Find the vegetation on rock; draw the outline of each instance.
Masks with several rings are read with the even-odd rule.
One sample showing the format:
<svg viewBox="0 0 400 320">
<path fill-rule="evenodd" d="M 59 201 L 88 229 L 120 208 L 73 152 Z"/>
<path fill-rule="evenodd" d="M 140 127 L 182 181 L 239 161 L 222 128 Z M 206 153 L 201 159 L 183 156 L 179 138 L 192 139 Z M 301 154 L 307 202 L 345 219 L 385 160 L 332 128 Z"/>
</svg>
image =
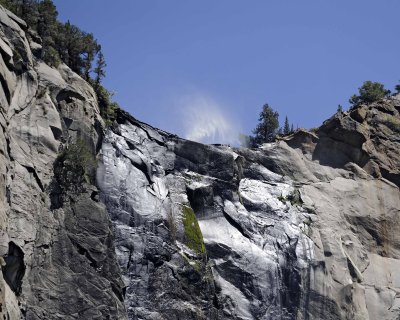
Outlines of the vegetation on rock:
<svg viewBox="0 0 400 320">
<path fill-rule="evenodd" d="M 289 121 L 287 116 L 285 117 L 284 128 L 280 127 L 278 131 L 278 135 L 288 135 L 293 133 L 294 131 L 294 129 L 293 122 L 290 126 Z"/>
<path fill-rule="evenodd" d="M 259 123 L 256 127 L 253 132 L 256 135 L 253 137 L 251 137 L 251 144 L 254 145 L 260 145 L 260 144 L 274 141 L 275 138 L 278 131 L 279 125 L 279 116 L 278 112 L 274 111 L 268 104 L 265 104 L 259 116 Z"/>
<path fill-rule="evenodd" d="M 41 41 L 42 49 L 35 53 L 37 57 L 51 66 L 56 67 L 61 63 L 68 65 L 71 69 L 82 77 L 92 85 L 98 98 L 99 106 L 103 118 L 109 125 L 114 119 L 114 112 L 116 108 L 119 108 L 118 104 L 111 101 L 112 94 L 100 84 L 105 75 L 105 70 L 106 64 L 104 56 L 101 50 L 101 46 L 94 37 L 92 33 L 85 32 L 68 21 L 65 24 L 57 20 L 58 12 L 52 0 L 0 0 L 0 4 L 8 9 L 18 16 L 25 20 L 29 28 L 35 32 L 40 37 Z"/>
<path fill-rule="evenodd" d="M 42 49 L 40 56 L 45 62 L 52 66 L 57 66 L 60 62 L 64 62 L 75 72 L 82 76 L 87 80 L 89 76 L 93 62 L 100 52 L 101 48 L 92 34 L 83 31 L 69 22 L 63 23 L 57 20 L 58 14 L 55 6 L 51 0 L 0 0 L 0 4 L 2 5 L 27 22 L 29 28 L 36 31 L 42 42 Z"/>
<path fill-rule="evenodd" d="M 396 92 L 399 93 L 400 93 L 400 84 L 397 84 L 395 87 Z"/>
<path fill-rule="evenodd" d="M 95 158 L 88 145 L 82 140 L 78 139 L 76 143 L 69 145 L 59 156 L 57 160 L 59 170 L 55 170 L 62 178 L 65 189 L 73 191 L 81 186 L 83 182 L 93 183 L 97 163 Z"/>
<path fill-rule="evenodd" d="M 100 111 L 100 114 L 105 121 L 106 125 L 110 127 L 111 123 L 115 120 L 116 113 L 116 110 L 120 108 L 117 102 L 112 101 L 112 98 L 113 94 L 103 86 L 101 84 L 97 83 L 90 79 L 89 83 L 91 83 L 97 95 L 98 103 Z"/>
<path fill-rule="evenodd" d="M 60 154 L 54 163 L 54 176 L 50 186 L 51 209 L 56 209 L 62 207 L 65 200 L 74 195 L 84 192 L 84 182 L 94 184 L 97 162 L 94 155 L 89 145 L 85 141 L 78 139 L 76 143 L 70 145 L 64 150 Z"/>
<path fill-rule="evenodd" d="M 191 208 L 187 206 L 183 206 L 182 212 L 183 214 L 183 222 L 185 234 L 185 244 L 191 249 L 197 253 L 202 254 L 206 252 L 205 246 L 202 233 L 200 228 L 195 214 Z"/>
<path fill-rule="evenodd" d="M 284 128 L 283 129 L 283 134 L 287 135 L 290 134 L 291 131 L 287 115 L 285 118 Z"/>
<path fill-rule="evenodd" d="M 390 94 L 390 90 L 385 89 L 383 84 L 379 83 L 380 82 L 365 81 L 361 87 L 359 89 L 359 95 L 353 95 L 349 100 L 350 104 L 356 105 L 360 103 L 371 103 L 386 97 Z"/>
</svg>

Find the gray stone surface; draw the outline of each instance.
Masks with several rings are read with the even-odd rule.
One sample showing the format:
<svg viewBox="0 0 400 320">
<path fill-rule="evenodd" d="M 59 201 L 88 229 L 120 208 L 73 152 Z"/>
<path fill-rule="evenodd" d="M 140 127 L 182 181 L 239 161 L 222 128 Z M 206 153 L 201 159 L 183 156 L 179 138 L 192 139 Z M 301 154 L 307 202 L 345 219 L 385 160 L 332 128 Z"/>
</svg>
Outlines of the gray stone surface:
<svg viewBox="0 0 400 320">
<path fill-rule="evenodd" d="M 197 252 L 186 246 L 185 230 L 182 225 L 183 205 L 190 206 L 185 190 L 186 185 L 184 176 L 175 177 L 165 172 L 174 168 L 175 156 L 164 143 L 165 138 L 158 132 L 145 125 L 135 126 L 129 122 L 122 124 L 113 132 L 109 130 L 102 147 L 102 160 L 96 177 L 102 192 L 101 197 L 110 213 L 114 224 L 117 257 L 126 287 L 125 305 L 130 319 L 219 319 L 219 311 L 215 305 L 216 295 L 213 277 L 207 258 L 202 252 Z"/>
<path fill-rule="evenodd" d="M 63 64 L 57 69 L 51 68 L 33 57 L 29 44 L 33 42 L 21 27 L 25 28 L 24 22 L 0 7 L 0 83 L 0 251 L 3 273 L 0 279 L 0 313 L 2 319 L 112 319 L 126 319 L 126 314 L 123 302 L 123 285 L 116 259 L 110 220 L 104 205 L 96 199 L 97 189 L 84 180 L 78 194 L 63 186 L 65 176 L 57 176 L 56 168 L 65 165 L 58 160 L 66 146 L 82 140 L 93 155 L 101 142 L 101 131 L 102 123 L 93 90 L 87 83 Z M 66 170 L 58 170 L 66 174 L 75 174 Z"/>
<path fill-rule="evenodd" d="M 194 319 L 280 319 L 314 320 L 321 319 L 400 319 L 400 220 L 400 95 L 395 96 L 367 105 L 359 105 L 348 112 L 335 115 L 314 132 L 303 130 L 256 149 L 237 149 L 226 146 L 205 145 L 179 138 L 138 121 L 123 111 L 118 111 L 116 121 L 105 130 L 92 88 L 64 64 L 52 69 L 34 56 L 41 49 L 22 20 L 0 7 L 0 266 L 0 317 L 7 319 L 125 319 L 187 320 Z M 96 184 L 93 174 L 67 157 L 69 147 L 82 144 L 88 153 L 97 157 Z"/>
<path fill-rule="evenodd" d="M 397 319 L 400 315 L 398 299 L 399 286 L 396 271 L 400 266 L 397 253 L 399 242 L 398 218 L 400 213 L 399 190 L 395 179 L 391 181 L 370 170 L 369 160 L 377 161 L 375 171 L 385 167 L 396 176 L 397 166 L 391 167 L 399 159 L 395 153 L 377 154 L 371 141 L 376 133 L 376 124 L 369 118 L 361 127 L 351 118 L 353 113 L 366 108 L 381 118 L 381 105 L 396 111 L 397 96 L 377 104 L 359 107 L 346 114 L 337 115 L 328 121 L 315 133 L 300 131 L 276 143 L 266 144 L 257 149 L 234 149 L 227 146 L 208 146 L 185 140 L 150 127 L 120 111 L 117 124 L 107 134 L 103 143 L 98 178 L 102 198 L 114 223 L 117 254 L 127 291 L 125 302 L 130 319 L 305 319 Z M 205 293 L 201 301 L 198 294 L 184 295 L 186 280 L 192 276 L 180 272 L 182 256 L 196 270 L 196 255 L 186 246 L 182 206 L 190 206 L 196 214 L 204 239 L 207 257 L 202 261 L 211 271 L 202 271 L 199 275 L 214 285 L 205 289 L 202 282 L 190 281 L 193 292 Z M 387 129 L 386 134 L 394 153 L 398 134 Z M 169 267 L 181 276 L 171 278 L 167 272 Z M 171 298 L 168 287 L 172 282 L 175 295 Z M 394 112 L 392 121 L 400 121 L 398 113 Z M 188 315 L 188 308 L 197 312 Z"/>
</svg>

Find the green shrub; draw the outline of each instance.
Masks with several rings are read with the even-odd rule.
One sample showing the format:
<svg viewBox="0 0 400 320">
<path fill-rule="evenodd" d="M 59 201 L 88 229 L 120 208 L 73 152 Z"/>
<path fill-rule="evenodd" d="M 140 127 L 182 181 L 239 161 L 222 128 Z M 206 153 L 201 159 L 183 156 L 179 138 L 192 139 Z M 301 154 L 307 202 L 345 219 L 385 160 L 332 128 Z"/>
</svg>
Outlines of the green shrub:
<svg viewBox="0 0 400 320">
<path fill-rule="evenodd" d="M 100 84 L 93 81 L 89 81 L 89 82 L 93 87 L 97 96 L 100 113 L 101 117 L 105 120 L 106 126 L 110 126 L 115 119 L 116 117 L 116 110 L 120 108 L 120 107 L 117 103 L 112 101 L 112 98 L 113 94 Z"/>
<path fill-rule="evenodd" d="M 202 233 L 197 220 L 195 214 L 191 208 L 187 206 L 183 206 L 182 212 L 183 214 L 183 222 L 185 234 L 185 244 L 191 249 L 197 253 L 201 254 L 205 254 L 206 250 L 204 242 Z"/>
<path fill-rule="evenodd" d="M 79 192 L 81 187 L 84 182 L 90 183 L 94 183 L 95 171 L 97 166 L 97 162 L 88 145 L 82 140 L 77 140 L 77 142 L 68 146 L 59 156 L 56 162 L 56 174 L 60 184 L 65 190 Z"/>
<path fill-rule="evenodd" d="M 349 100 L 350 103 L 354 105 L 361 103 L 369 103 L 374 102 L 383 98 L 389 95 L 390 94 L 390 90 L 385 89 L 383 84 L 379 83 L 380 82 L 365 81 L 362 86 L 362 87 L 359 88 L 359 95 L 353 95 Z"/>
</svg>

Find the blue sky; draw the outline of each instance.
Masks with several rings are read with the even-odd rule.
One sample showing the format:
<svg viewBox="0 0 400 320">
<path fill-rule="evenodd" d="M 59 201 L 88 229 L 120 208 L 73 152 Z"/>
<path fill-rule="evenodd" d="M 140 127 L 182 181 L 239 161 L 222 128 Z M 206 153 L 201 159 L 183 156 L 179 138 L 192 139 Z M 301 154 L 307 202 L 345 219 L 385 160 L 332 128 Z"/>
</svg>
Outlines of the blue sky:
<svg viewBox="0 0 400 320">
<path fill-rule="evenodd" d="M 333 1 L 313 0 L 300 1 L 294 0 L 279 1 L 255 0 L 204 0 L 200 1 L 166 0 L 55 0 L 61 20 L 69 20 L 84 30 L 93 33 L 102 45 L 108 66 L 105 86 L 115 92 L 115 100 L 135 117 L 159 128 L 196 140 L 211 142 L 235 142 L 237 132 L 250 133 L 257 123 L 259 113 L 263 104 L 268 103 L 280 113 L 282 123 L 286 115 L 295 126 L 308 128 L 318 126 L 335 112 L 339 103 L 348 108 L 348 99 L 365 80 L 379 81 L 392 90 L 399 80 L 400 44 L 397 37 L 400 30 L 400 0 L 337 0 Z"/>
</svg>

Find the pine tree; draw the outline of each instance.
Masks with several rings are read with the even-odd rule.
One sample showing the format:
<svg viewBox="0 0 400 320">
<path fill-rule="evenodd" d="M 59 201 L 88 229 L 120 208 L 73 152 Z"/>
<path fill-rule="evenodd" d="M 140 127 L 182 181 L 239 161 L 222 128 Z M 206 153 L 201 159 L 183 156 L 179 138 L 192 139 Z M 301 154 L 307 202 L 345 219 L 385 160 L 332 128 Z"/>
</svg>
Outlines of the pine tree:
<svg viewBox="0 0 400 320">
<path fill-rule="evenodd" d="M 65 63 L 74 71 L 81 75 L 87 80 L 89 80 L 93 61 L 100 49 L 100 47 L 92 34 L 88 34 L 80 29 L 68 21 L 60 27 L 60 34 L 59 51 L 61 59 Z"/>
<path fill-rule="evenodd" d="M 14 12 L 13 7 L 13 1 L 11 0 L 0 0 L 0 5 L 8 9 L 9 10 Z"/>
<path fill-rule="evenodd" d="M 343 107 L 339 104 L 337 108 L 337 112 L 339 113 L 342 113 L 343 111 Z"/>
<path fill-rule="evenodd" d="M 0 0 L 0 4 L 15 14 L 18 15 L 20 10 L 21 4 L 20 2 L 19 4 L 19 0 Z"/>
<path fill-rule="evenodd" d="M 62 61 L 68 65 L 71 69 L 81 75 L 81 67 L 79 54 L 81 45 L 79 42 L 79 36 L 80 30 L 75 26 L 71 24 L 69 20 L 61 27 L 61 33 L 63 40 L 61 46 L 62 50 L 61 51 L 61 57 Z"/>
<path fill-rule="evenodd" d="M 289 123 L 288 118 L 286 115 L 285 120 L 283 132 L 285 136 L 286 135 L 290 134 L 290 127 Z"/>
<path fill-rule="evenodd" d="M 291 126 L 290 133 L 294 133 L 294 127 L 292 123 Z"/>
<path fill-rule="evenodd" d="M 102 80 L 105 76 L 105 71 L 106 63 L 102 51 L 100 50 L 98 54 L 96 65 L 95 70 L 94 68 L 95 78 L 95 85 L 98 86 L 101 82 Z"/>
<path fill-rule="evenodd" d="M 400 93 L 400 84 L 397 84 L 395 87 L 396 92 L 399 93 Z"/>
<path fill-rule="evenodd" d="M 82 38 L 81 43 L 82 41 L 82 46 L 80 55 L 82 59 L 82 71 L 81 71 L 85 79 L 88 80 L 90 79 L 90 73 L 92 69 L 92 64 L 96 56 L 99 54 L 101 47 L 94 38 L 93 34 L 89 33 L 91 34 L 82 33 Z"/>
<path fill-rule="evenodd" d="M 40 58 L 52 66 L 57 66 L 61 61 L 68 65 L 72 70 L 76 72 L 87 80 L 89 80 L 93 62 L 99 53 L 100 47 L 93 35 L 85 32 L 69 22 L 63 24 L 57 20 L 58 13 L 52 0 L 0 0 L 0 4 L 25 20 L 30 28 L 36 31 L 42 40 L 42 48 Z"/>
<path fill-rule="evenodd" d="M 38 4 L 36 0 L 22 0 L 21 3 L 20 12 L 19 16 L 25 21 L 30 28 L 35 29 L 37 28 L 38 21 L 39 19 Z"/>
<path fill-rule="evenodd" d="M 267 104 L 265 104 L 259 116 L 259 123 L 253 131 L 255 135 L 254 140 L 255 144 L 259 145 L 263 143 L 270 142 L 274 141 L 279 125 L 279 114 L 275 111 Z"/>
<path fill-rule="evenodd" d="M 374 102 L 383 98 L 389 95 L 390 94 L 390 90 L 385 89 L 383 84 L 379 83 L 380 82 L 365 81 L 362 86 L 362 87 L 359 88 L 359 95 L 354 95 L 348 100 L 351 104 L 355 105 L 359 103 L 369 103 Z"/>
<path fill-rule="evenodd" d="M 105 76 L 105 71 L 106 63 L 99 44 L 91 33 L 87 33 L 69 22 L 62 23 L 57 20 L 58 13 L 52 0 L 0 0 L 0 4 L 27 22 L 29 28 L 36 31 L 42 40 L 42 49 L 38 57 L 51 66 L 58 66 L 59 63 L 63 62 L 93 85 L 97 95 L 101 113 L 107 124 L 111 123 L 115 117 L 115 110 L 119 108 L 118 104 L 112 101 L 112 94 L 101 85 L 101 81 Z M 96 66 L 93 71 L 96 79 L 91 79 L 92 66 L 97 56 Z"/>
<path fill-rule="evenodd" d="M 57 66 L 60 61 L 59 54 L 57 48 L 59 26 L 60 24 L 57 20 L 58 13 L 55 6 L 51 0 L 42 0 L 38 5 L 39 18 L 37 25 L 37 30 L 39 35 L 42 39 L 42 54 L 41 58 L 47 63 L 53 66 Z"/>
</svg>

